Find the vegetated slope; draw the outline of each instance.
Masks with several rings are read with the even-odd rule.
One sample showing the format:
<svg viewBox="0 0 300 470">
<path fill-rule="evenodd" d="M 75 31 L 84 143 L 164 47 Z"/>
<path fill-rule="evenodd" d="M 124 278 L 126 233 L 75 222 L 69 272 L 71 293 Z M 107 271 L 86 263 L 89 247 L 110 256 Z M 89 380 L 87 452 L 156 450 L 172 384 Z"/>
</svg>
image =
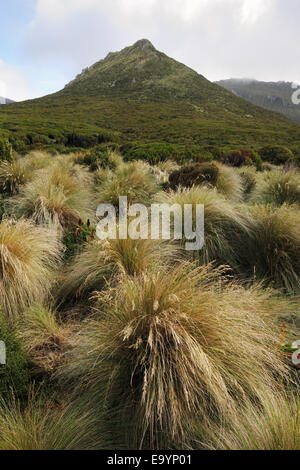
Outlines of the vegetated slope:
<svg viewBox="0 0 300 470">
<path fill-rule="evenodd" d="M 254 104 L 265 108 L 269 110 L 276 111 L 297 122 L 300 123 L 300 106 L 292 102 L 292 96 L 295 91 L 297 94 L 297 98 L 300 96 L 297 92 L 297 88 L 293 88 L 293 82 L 266 82 L 254 80 L 242 79 L 229 79 L 216 82 L 219 85 L 225 88 L 240 97 Z"/>
<path fill-rule="evenodd" d="M 210 82 L 193 70 L 160 52 L 147 40 L 141 40 L 117 53 L 111 53 L 103 60 L 86 69 L 62 90 L 54 94 L 41 98 L 20 103 L 11 104 L 0 109 L 0 132 L 22 134 L 38 134 L 54 143 L 63 143 L 67 135 L 71 133 L 93 134 L 107 130 L 118 133 L 118 138 L 124 141 L 164 141 L 189 144 L 235 146 L 252 145 L 272 143 L 300 146 L 300 127 L 279 114 L 270 112 L 251 104 L 219 86 Z"/>
</svg>

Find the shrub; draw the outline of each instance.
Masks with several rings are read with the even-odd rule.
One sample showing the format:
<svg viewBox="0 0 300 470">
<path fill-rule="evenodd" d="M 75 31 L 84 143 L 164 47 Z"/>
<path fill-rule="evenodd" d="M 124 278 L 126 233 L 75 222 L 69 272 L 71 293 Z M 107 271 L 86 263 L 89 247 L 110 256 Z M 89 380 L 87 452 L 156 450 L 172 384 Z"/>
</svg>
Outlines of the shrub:
<svg viewBox="0 0 300 470">
<path fill-rule="evenodd" d="M 249 221 L 251 229 L 249 238 L 247 235 L 245 242 L 241 242 L 240 247 L 240 256 L 244 257 L 243 267 L 246 271 L 247 275 L 271 284 L 277 288 L 283 288 L 290 292 L 299 292 L 300 286 L 300 236 L 299 232 L 300 222 L 299 210 L 285 205 L 278 208 L 266 205 L 258 205 L 250 208 L 250 216 Z"/>
<path fill-rule="evenodd" d="M 228 153 L 222 156 L 221 161 L 224 164 L 229 165 L 235 167 L 240 167 L 246 165 L 252 165 L 253 163 L 252 156 L 252 152 L 245 150 L 233 150 Z"/>
<path fill-rule="evenodd" d="M 167 143 L 161 142 L 156 143 L 141 144 L 129 149 L 128 150 L 125 155 L 127 160 L 142 160 L 146 161 L 151 164 L 155 164 L 169 159 L 177 153 L 177 149 L 175 145 Z"/>
<path fill-rule="evenodd" d="M 74 225 L 80 219 L 86 219 L 93 216 L 93 209 L 91 192 L 92 182 L 91 178 L 87 171 L 81 167 L 75 165 L 70 160 L 57 159 L 52 166 L 41 171 L 37 174 L 34 179 L 22 188 L 19 195 L 11 200 L 10 204 L 17 216 L 31 217 L 37 224 L 54 224 L 59 227 L 63 228 Z"/>
<path fill-rule="evenodd" d="M 219 173 L 218 167 L 213 163 L 206 163 L 202 164 L 192 164 L 181 168 L 177 170 L 170 174 L 169 180 L 171 189 L 175 189 L 180 186 L 187 188 L 204 183 L 210 184 L 212 186 L 216 186 L 217 181 Z"/>
<path fill-rule="evenodd" d="M 0 161 L 11 161 L 13 158 L 13 151 L 11 143 L 5 138 L 0 138 Z"/>
<path fill-rule="evenodd" d="M 235 167 L 250 166 L 255 165 L 257 171 L 262 171 L 262 160 L 260 156 L 257 152 L 251 150 L 245 149 L 238 150 L 234 150 L 230 152 L 223 155 L 220 160 L 224 164 Z"/>
<path fill-rule="evenodd" d="M 219 422 L 248 397 L 254 401 L 259 399 L 261 390 L 266 387 L 279 386 L 280 376 L 286 373 L 278 346 L 280 335 L 273 323 L 274 312 L 283 307 L 270 300 L 267 294 L 256 289 L 246 290 L 236 285 L 226 284 L 220 271 L 215 271 L 208 267 L 196 267 L 192 264 L 182 262 L 176 266 L 163 269 L 156 273 L 147 272 L 142 275 L 124 279 L 121 285 L 114 290 L 99 294 L 99 305 L 96 318 L 87 322 L 63 371 L 62 376 L 76 384 L 78 393 L 82 394 L 85 386 L 90 403 L 94 403 L 94 411 L 105 416 L 105 423 L 112 435 L 120 437 L 116 447 L 157 449 L 181 448 L 183 439 L 187 437 L 191 421 L 196 417 L 200 420 L 207 418 L 210 423 Z"/>
<path fill-rule="evenodd" d="M 120 165 L 122 161 L 122 157 L 115 152 L 105 150 L 100 146 L 95 146 L 89 153 L 85 154 L 81 162 L 84 164 L 89 166 L 90 171 L 94 171 L 98 169 L 98 168 L 114 170 L 116 169 L 117 165 Z"/>
<path fill-rule="evenodd" d="M 34 302 L 42 300 L 49 294 L 49 290 L 53 275 L 53 271 L 60 260 L 62 247 L 57 237 L 57 233 L 52 230 L 40 227 L 36 227 L 31 221 L 21 220 L 17 222 L 5 219 L 0 223 L 0 258 L 1 262 L 0 285 L 0 304 L 9 319 L 13 319 L 20 315 L 25 308 Z"/>
<path fill-rule="evenodd" d="M 294 156 L 292 152 L 287 148 L 283 146 L 266 146 L 262 148 L 258 151 L 258 152 L 264 162 L 265 161 L 277 165 L 281 165 L 293 160 Z"/>
<path fill-rule="evenodd" d="M 21 341 L 17 338 L 16 328 L 12 324 L 8 323 L 4 315 L 0 312 L 0 340 L 5 342 L 6 348 L 6 365 L 0 365 L 0 393 L 1 397 L 6 399 L 11 393 L 12 388 L 20 399 L 27 395 L 27 390 L 30 381 L 29 358 L 22 346 Z"/>
<path fill-rule="evenodd" d="M 204 184 L 211 187 L 215 187 L 218 191 L 228 198 L 239 201 L 242 197 L 242 186 L 240 177 L 231 169 L 218 163 L 204 163 L 200 164 L 194 164 L 185 166 L 174 172 L 170 175 L 169 180 L 171 189 L 175 189 L 179 187 L 191 188 L 192 186 Z"/>
<path fill-rule="evenodd" d="M 101 447 L 96 430 L 96 423 L 94 417 L 79 405 L 68 405 L 58 408 L 54 400 L 50 401 L 44 403 L 41 398 L 37 398 L 35 392 L 30 392 L 28 400 L 28 404 L 24 408 L 14 396 L 10 403 L 0 403 L 0 450 L 87 450 Z"/>
<path fill-rule="evenodd" d="M 146 203 L 150 201 L 152 196 L 157 192 L 158 186 L 154 177 L 147 166 L 141 162 L 132 162 L 117 168 L 116 173 L 111 173 L 109 178 L 101 185 L 97 189 L 97 202 L 102 203 L 110 203 L 116 206 L 119 206 L 119 196 L 127 196 L 129 204 L 138 203 Z"/>
<path fill-rule="evenodd" d="M 268 204 L 272 204 L 276 206 L 280 206 L 285 203 L 288 204 L 300 204 L 300 176 L 298 172 L 294 170 L 286 172 L 278 171 L 272 171 L 265 173 L 258 179 L 258 183 L 256 189 L 253 194 L 251 200 L 255 202 Z"/>
</svg>

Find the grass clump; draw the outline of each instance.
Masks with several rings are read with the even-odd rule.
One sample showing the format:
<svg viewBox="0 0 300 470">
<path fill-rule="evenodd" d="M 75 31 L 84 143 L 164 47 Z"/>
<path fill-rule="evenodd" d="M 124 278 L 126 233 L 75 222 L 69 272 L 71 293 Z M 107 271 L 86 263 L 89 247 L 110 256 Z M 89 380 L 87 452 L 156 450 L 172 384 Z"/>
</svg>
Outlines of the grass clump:
<svg viewBox="0 0 300 470">
<path fill-rule="evenodd" d="M 29 368 L 30 364 L 29 357 L 17 335 L 17 328 L 8 322 L 3 313 L 0 313 L 0 340 L 4 342 L 6 346 L 6 365 L 0 365 L 0 396 L 5 400 L 11 393 L 11 389 L 14 389 L 17 396 L 21 399 L 27 396 L 27 390 L 29 386 L 30 378 L 30 370 Z"/>
<path fill-rule="evenodd" d="M 213 427 L 203 426 L 198 429 L 199 434 L 202 435 L 194 447 L 203 449 L 218 450 L 274 450 L 278 451 L 287 450 L 300 450 L 300 402 L 298 396 L 290 396 L 284 393 L 265 391 L 260 400 L 262 406 L 255 406 L 252 402 L 248 401 L 231 417 L 231 422 L 219 427 L 217 426 Z"/>
<path fill-rule="evenodd" d="M 160 265 L 162 259 L 166 259 L 167 255 L 171 257 L 174 250 L 171 245 L 164 244 L 158 241 L 146 240 L 135 240 L 129 239 L 123 240 L 119 239 L 102 241 L 98 240 L 86 246 L 82 253 L 77 256 L 72 264 L 69 266 L 64 274 L 58 294 L 58 299 L 67 299 L 72 300 L 81 298 L 85 298 L 94 291 L 99 291 L 106 287 L 110 283 L 116 280 L 121 275 L 127 275 L 131 276 L 145 272 L 148 268 L 156 265 Z"/>
<path fill-rule="evenodd" d="M 300 217 L 298 209 L 284 205 L 278 208 L 275 208 L 269 205 L 258 205 L 250 208 L 250 216 L 249 220 L 251 225 L 250 237 L 240 246 L 240 254 L 245 257 L 244 269 L 246 267 L 248 276 L 271 283 L 274 287 L 284 289 L 290 292 L 299 292 L 300 286 Z"/>
<path fill-rule="evenodd" d="M 258 183 L 256 189 L 253 193 L 251 199 L 252 202 L 268 204 L 272 204 L 275 206 L 280 206 L 284 204 L 300 204 L 300 175 L 295 169 L 287 172 L 276 170 L 274 171 L 266 172 L 258 179 Z"/>
<path fill-rule="evenodd" d="M 139 203 L 146 203 L 150 201 L 152 196 L 158 191 L 158 185 L 155 178 L 151 173 L 147 165 L 141 162 L 132 162 L 115 169 L 117 170 L 113 173 L 108 174 L 109 178 L 100 185 L 97 189 L 97 202 L 102 203 L 110 203 L 116 206 L 119 206 L 119 196 L 127 196 L 128 200 L 128 204 Z"/>
<path fill-rule="evenodd" d="M 47 371 L 51 371 L 63 363 L 63 355 L 70 345 L 69 343 L 71 331 L 70 327 L 61 323 L 56 317 L 56 313 L 50 308 L 39 305 L 35 305 L 26 310 L 19 323 L 18 328 L 18 336 L 22 342 L 23 347 L 33 362 L 40 370 Z"/>
<path fill-rule="evenodd" d="M 11 201 L 11 205 L 16 215 L 31 218 L 38 224 L 54 224 L 59 227 L 66 227 L 75 224 L 80 218 L 85 220 L 92 215 L 91 179 L 87 171 L 81 167 L 73 164 L 70 160 L 61 158 L 57 160 L 52 166 L 39 172 L 32 181 L 23 187 L 19 195 Z"/>
<path fill-rule="evenodd" d="M 194 205 L 199 204 L 204 204 L 205 232 L 204 247 L 198 254 L 199 258 L 202 263 L 208 263 L 212 261 L 216 261 L 220 264 L 226 264 L 235 267 L 238 262 L 238 247 L 242 238 L 248 231 L 248 223 L 247 218 L 242 215 L 241 211 L 231 204 L 223 197 L 215 191 L 204 186 L 195 186 L 189 189 L 184 189 L 180 188 L 176 191 L 172 191 L 168 193 L 164 192 L 159 193 L 156 200 L 161 203 L 166 203 L 170 205 L 177 204 L 184 210 L 184 204 L 190 204 Z"/>
<path fill-rule="evenodd" d="M 18 400 L 13 397 L 10 403 L 0 402 L 0 450 L 13 450 L 17 451 L 22 450 L 86 450 L 99 448 L 99 436 L 97 436 L 95 422 L 94 418 L 80 407 L 71 405 L 58 407 L 54 401 L 44 402 L 41 398 L 37 398 L 35 392 L 30 392 L 26 407 L 22 406 Z"/>
<path fill-rule="evenodd" d="M 277 379 L 286 372 L 278 345 L 280 336 L 274 327 L 274 313 L 281 307 L 267 295 L 254 287 L 248 291 L 236 285 L 223 283 L 222 272 L 183 262 L 174 267 L 162 269 L 157 273 L 148 272 L 138 276 L 125 278 L 120 286 L 99 295 L 99 304 L 95 319 L 89 321 L 79 337 L 69 363 L 62 372 L 63 377 L 77 385 L 78 394 L 86 387 L 89 399 L 98 413 L 104 413 L 112 435 L 121 437 L 116 446 L 124 445 L 128 448 L 166 449 L 173 445 L 180 446 L 188 433 L 189 425 L 196 415 L 200 420 L 208 417 L 211 423 L 217 422 L 233 410 L 247 396 L 257 400 L 262 387 L 276 386 L 273 374 L 276 369 Z"/>
<path fill-rule="evenodd" d="M 10 161 L 3 161 L 0 165 L 0 191 L 9 195 L 13 195 L 18 193 L 20 187 L 26 183 L 31 179 L 31 171 L 28 167 L 26 163 L 24 158 L 15 158 Z"/>
<path fill-rule="evenodd" d="M 4 219 L 0 224 L 0 304 L 6 314 L 9 318 L 13 319 L 20 315 L 25 308 L 35 302 L 47 297 L 53 277 L 53 273 L 61 258 L 62 245 L 58 239 L 56 231 L 35 226 L 30 220 L 21 220 L 17 221 Z"/>
</svg>

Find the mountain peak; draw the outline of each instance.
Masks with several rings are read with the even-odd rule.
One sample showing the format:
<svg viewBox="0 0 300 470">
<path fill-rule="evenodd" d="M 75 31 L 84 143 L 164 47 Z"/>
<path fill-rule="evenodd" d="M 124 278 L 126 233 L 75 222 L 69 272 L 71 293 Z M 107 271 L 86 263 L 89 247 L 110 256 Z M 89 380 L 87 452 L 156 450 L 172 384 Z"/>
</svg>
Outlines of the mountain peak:
<svg viewBox="0 0 300 470">
<path fill-rule="evenodd" d="M 155 49 L 153 45 L 150 40 L 146 39 L 140 39 L 142 40 L 138 40 L 132 47 L 136 49 L 141 49 L 142 51 L 146 51 L 150 49 L 152 50 L 156 50 Z"/>
</svg>

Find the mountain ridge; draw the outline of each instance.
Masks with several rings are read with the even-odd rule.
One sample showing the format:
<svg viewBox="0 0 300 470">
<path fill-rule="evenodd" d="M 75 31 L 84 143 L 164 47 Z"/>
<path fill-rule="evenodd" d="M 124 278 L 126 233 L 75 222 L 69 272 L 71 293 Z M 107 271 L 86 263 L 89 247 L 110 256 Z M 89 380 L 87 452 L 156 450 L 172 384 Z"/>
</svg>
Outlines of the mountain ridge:
<svg viewBox="0 0 300 470">
<path fill-rule="evenodd" d="M 275 113 L 254 105 L 235 95 L 224 88 L 207 80 L 204 76 L 156 49 L 149 40 L 143 39 L 117 52 L 109 53 L 105 58 L 86 68 L 61 90 L 53 94 L 33 100 L 13 104 L 0 110 L 0 132 L 8 134 L 21 135 L 33 134 L 36 142 L 41 135 L 41 140 L 50 143 L 65 143 L 70 133 L 91 135 L 107 131 L 118 135 L 118 140 L 123 142 L 134 141 L 148 142 L 157 141 L 203 146 L 241 147 L 261 145 L 270 143 L 290 145 L 300 148 L 300 127 L 279 113 Z"/>
<path fill-rule="evenodd" d="M 242 79 L 230 78 L 232 79 L 217 81 L 215 83 L 234 93 L 238 96 L 254 104 L 265 108 L 272 111 L 278 112 L 282 114 L 300 124 L 300 106 L 292 102 L 292 96 L 295 91 L 294 82 L 284 82 L 286 81 L 271 82 L 261 81 L 253 79 Z M 300 89 L 300 84 L 298 88 Z"/>
</svg>

